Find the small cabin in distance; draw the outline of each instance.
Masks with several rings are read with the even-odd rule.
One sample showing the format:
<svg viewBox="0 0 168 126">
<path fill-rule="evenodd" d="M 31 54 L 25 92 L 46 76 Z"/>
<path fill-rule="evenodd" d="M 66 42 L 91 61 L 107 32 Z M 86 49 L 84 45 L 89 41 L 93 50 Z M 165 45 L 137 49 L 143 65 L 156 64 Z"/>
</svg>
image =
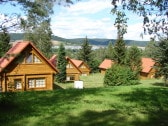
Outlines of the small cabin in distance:
<svg viewBox="0 0 168 126">
<path fill-rule="evenodd" d="M 71 59 L 71 60 L 77 67 L 82 73 L 81 75 L 84 76 L 88 76 L 90 73 L 90 68 L 85 62 L 81 60 Z"/>
<path fill-rule="evenodd" d="M 145 79 L 154 78 L 156 70 L 154 68 L 155 62 L 156 61 L 152 60 L 152 58 L 142 58 L 141 62 L 142 60 L 142 69 L 140 73 L 140 77 L 141 79 Z"/>
<path fill-rule="evenodd" d="M 54 81 L 54 77 L 58 72 L 58 71 L 54 66 L 54 65 L 50 63 L 47 59 L 31 42 L 27 41 L 20 41 L 22 42 L 17 42 L 5 55 L 5 56 L 0 59 L 0 87 L 2 92 L 19 91 L 39 90 L 52 90 L 53 88 Z"/>
<path fill-rule="evenodd" d="M 66 57 L 67 61 L 66 70 L 66 81 L 76 81 L 80 80 L 80 76 L 82 73 L 82 72 L 74 63 L 69 57 Z"/>
<path fill-rule="evenodd" d="M 99 66 L 99 67 L 101 74 L 105 74 L 106 70 L 110 68 L 111 68 L 111 67 L 114 63 L 114 61 L 110 59 L 104 59 L 103 61 Z"/>
</svg>

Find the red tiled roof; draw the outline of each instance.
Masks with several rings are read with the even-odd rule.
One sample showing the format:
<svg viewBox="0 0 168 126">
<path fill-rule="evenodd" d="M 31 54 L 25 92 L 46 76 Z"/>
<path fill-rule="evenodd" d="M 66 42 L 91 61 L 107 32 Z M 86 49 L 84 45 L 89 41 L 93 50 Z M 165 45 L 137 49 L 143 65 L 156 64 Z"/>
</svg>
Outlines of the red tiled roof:
<svg viewBox="0 0 168 126">
<path fill-rule="evenodd" d="M 1 58 L 0 63 L 0 72 L 11 62 L 12 62 L 19 53 L 30 43 L 26 41 L 24 42 L 19 42 L 12 46 L 14 47 L 10 48 L 3 58 Z"/>
<path fill-rule="evenodd" d="M 114 61 L 109 59 L 104 59 L 104 60 L 99 66 L 99 68 L 103 69 L 107 69 L 111 67 L 112 65 L 113 63 L 114 65 Z"/>
<path fill-rule="evenodd" d="M 71 59 L 72 62 L 78 67 L 84 62 L 81 60 Z"/>
<path fill-rule="evenodd" d="M 72 60 L 72 59 L 67 56 L 66 58 L 68 62 L 68 59 L 80 73 L 82 73 L 80 69 L 76 66 Z"/>
<path fill-rule="evenodd" d="M 51 62 L 56 68 L 56 60 L 57 56 L 55 55 L 53 55 L 49 60 L 50 64 Z"/>
<path fill-rule="evenodd" d="M 155 62 L 150 58 L 142 58 L 142 71 L 141 72 L 149 73 L 153 66 L 154 66 Z"/>
<path fill-rule="evenodd" d="M 58 70 L 55 70 L 57 69 L 53 66 L 54 65 L 50 63 L 42 54 L 31 42 L 27 41 L 20 41 L 13 45 L 13 47 L 8 50 L 8 51 L 5 55 L 5 56 L 0 59 L 0 72 L 2 72 L 4 68 L 6 68 L 17 56 L 17 55 L 21 54 L 22 51 L 29 45 L 31 45 L 43 58 L 54 70 L 58 72 Z"/>
</svg>

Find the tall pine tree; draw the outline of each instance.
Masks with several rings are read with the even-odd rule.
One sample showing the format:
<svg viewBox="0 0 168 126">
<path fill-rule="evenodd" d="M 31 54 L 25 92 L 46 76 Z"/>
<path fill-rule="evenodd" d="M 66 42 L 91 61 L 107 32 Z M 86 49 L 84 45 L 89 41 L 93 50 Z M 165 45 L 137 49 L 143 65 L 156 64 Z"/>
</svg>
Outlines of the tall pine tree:
<svg viewBox="0 0 168 126">
<path fill-rule="evenodd" d="M 139 75 L 139 74 L 142 68 L 141 69 L 142 64 L 141 59 L 142 53 L 140 49 L 136 46 L 132 46 L 128 49 L 127 54 L 127 64 L 130 68 L 130 69 L 136 73 L 136 76 L 138 79 Z"/>
<path fill-rule="evenodd" d="M 66 54 L 64 45 L 61 43 L 59 47 L 57 61 L 57 68 L 59 71 L 59 75 L 58 73 L 56 79 L 57 81 L 58 82 L 65 82 L 66 80 L 66 64 L 67 66 Z"/>
<path fill-rule="evenodd" d="M 165 79 L 164 80 L 166 86 L 168 79 L 168 39 L 166 38 L 162 38 L 158 44 L 155 44 L 155 53 L 154 51 L 152 58 L 153 56 L 154 61 L 156 62 L 155 67 L 157 72 L 156 73 L 157 78 L 158 77 L 162 77 L 161 76 Z"/>
<path fill-rule="evenodd" d="M 126 16 L 125 13 L 119 11 L 117 12 L 116 13 L 117 17 L 114 24 L 117 28 L 117 38 L 116 42 L 114 46 L 114 58 L 115 62 L 116 62 L 121 65 L 124 65 L 125 64 L 126 56 L 126 48 L 125 43 L 123 37 L 126 32 L 127 34 L 127 20 L 129 19 L 124 17 Z"/>
<path fill-rule="evenodd" d="M 88 37 L 86 37 L 83 42 L 81 46 L 81 50 L 80 48 L 78 55 L 78 59 L 82 60 L 88 64 L 90 67 L 92 60 L 92 48 L 89 44 L 89 42 L 87 38 Z"/>
<path fill-rule="evenodd" d="M 110 41 L 107 48 L 106 54 L 106 58 L 111 59 L 115 58 L 114 57 L 114 52 L 112 42 Z"/>
<path fill-rule="evenodd" d="M 143 50 L 143 55 L 146 57 L 152 57 L 154 52 L 155 52 L 155 50 L 156 46 L 155 48 L 156 41 L 153 39 L 152 38 L 145 48 L 144 52 Z"/>
<path fill-rule="evenodd" d="M 10 47 L 10 43 L 9 45 L 10 41 L 10 37 L 5 27 L 3 30 L 2 28 L 2 32 L 0 34 L 0 57 L 4 56 L 4 55 L 8 50 Z"/>
<path fill-rule="evenodd" d="M 121 65 L 124 65 L 126 62 L 126 48 L 124 40 L 122 38 L 118 38 L 120 39 L 117 39 L 115 44 L 114 47 L 114 58 L 115 62 Z"/>
</svg>

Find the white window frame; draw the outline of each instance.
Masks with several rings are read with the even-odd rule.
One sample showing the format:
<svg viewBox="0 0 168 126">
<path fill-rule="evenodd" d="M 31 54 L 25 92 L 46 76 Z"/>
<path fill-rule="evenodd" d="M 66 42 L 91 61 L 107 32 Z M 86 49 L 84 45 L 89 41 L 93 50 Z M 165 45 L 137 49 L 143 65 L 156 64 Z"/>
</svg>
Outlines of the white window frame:
<svg viewBox="0 0 168 126">
<path fill-rule="evenodd" d="M 87 66 L 83 65 L 79 68 L 87 68 L 85 67 Z"/>
<path fill-rule="evenodd" d="M 34 63 L 41 63 L 41 61 L 35 54 L 33 58 Z"/>
<path fill-rule="evenodd" d="M 46 87 L 46 79 L 44 78 L 29 78 L 28 81 L 28 88 L 42 88 Z"/>
<path fill-rule="evenodd" d="M 42 63 L 42 61 L 38 58 L 40 57 L 38 57 L 34 54 L 33 53 L 29 53 L 27 57 L 26 56 L 26 61 L 25 61 L 27 64 L 32 63 Z"/>
<path fill-rule="evenodd" d="M 14 80 L 15 88 L 15 89 L 20 90 L 18 89 L 22 89 L 22 84 L 21 79 L 16 79 Z"/>
<path fill-rule="evenodd" d="M 72 64 L 68 63 L 66 66 L 66 68 L 73 68 Z"/>
</svg>

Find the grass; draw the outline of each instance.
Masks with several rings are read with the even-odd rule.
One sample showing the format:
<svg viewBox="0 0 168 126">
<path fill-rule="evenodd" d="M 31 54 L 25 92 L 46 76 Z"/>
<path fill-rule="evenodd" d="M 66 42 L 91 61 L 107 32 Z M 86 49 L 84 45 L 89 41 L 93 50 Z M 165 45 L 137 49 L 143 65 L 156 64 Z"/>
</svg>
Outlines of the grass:
<svg viewBox="0 0 168 126">
<path fill-rule="evenodd" d="M 10 98 L 14 101 L 7 101 L 0 105 L 0 125 L 7 126 L 40 126 L 38 125 L 47 126 L 101 126 L 139 126 L 167 126 L 168 122 L 168 88 L 162 86 L 161 80 L 144 80 L 138 85 L 128 86 L 108 87 L 104 87 L 102 82 L 103 78 L 101 74 L 95 74 L 88 77 L 83 77 L 80 79 L 84 81 L 84 89 L 73 89 L 73 83 L 63 84 L 57 85 L 63 87 L 62 89 L 57 89 L 53 91 L 24 92 L 13 93 L 9 93 L 8 96 Z"/>
<path fill-rule="evenodd" d="M 103 75 L 99 73 L 94 73 L 96 74 L 92 74 L 88 76 L 81 76 L 80 79 L 82 82 L 83 80 L 84 88 L 94 88 L 103 87 L 103 82 L 104 76 Z M 64 89 L 74 88 L 74 82 L 70 82 L 66 83 L 61 83 L 57 84 L 57 87 L 60 87 Z"/>
</svg>

